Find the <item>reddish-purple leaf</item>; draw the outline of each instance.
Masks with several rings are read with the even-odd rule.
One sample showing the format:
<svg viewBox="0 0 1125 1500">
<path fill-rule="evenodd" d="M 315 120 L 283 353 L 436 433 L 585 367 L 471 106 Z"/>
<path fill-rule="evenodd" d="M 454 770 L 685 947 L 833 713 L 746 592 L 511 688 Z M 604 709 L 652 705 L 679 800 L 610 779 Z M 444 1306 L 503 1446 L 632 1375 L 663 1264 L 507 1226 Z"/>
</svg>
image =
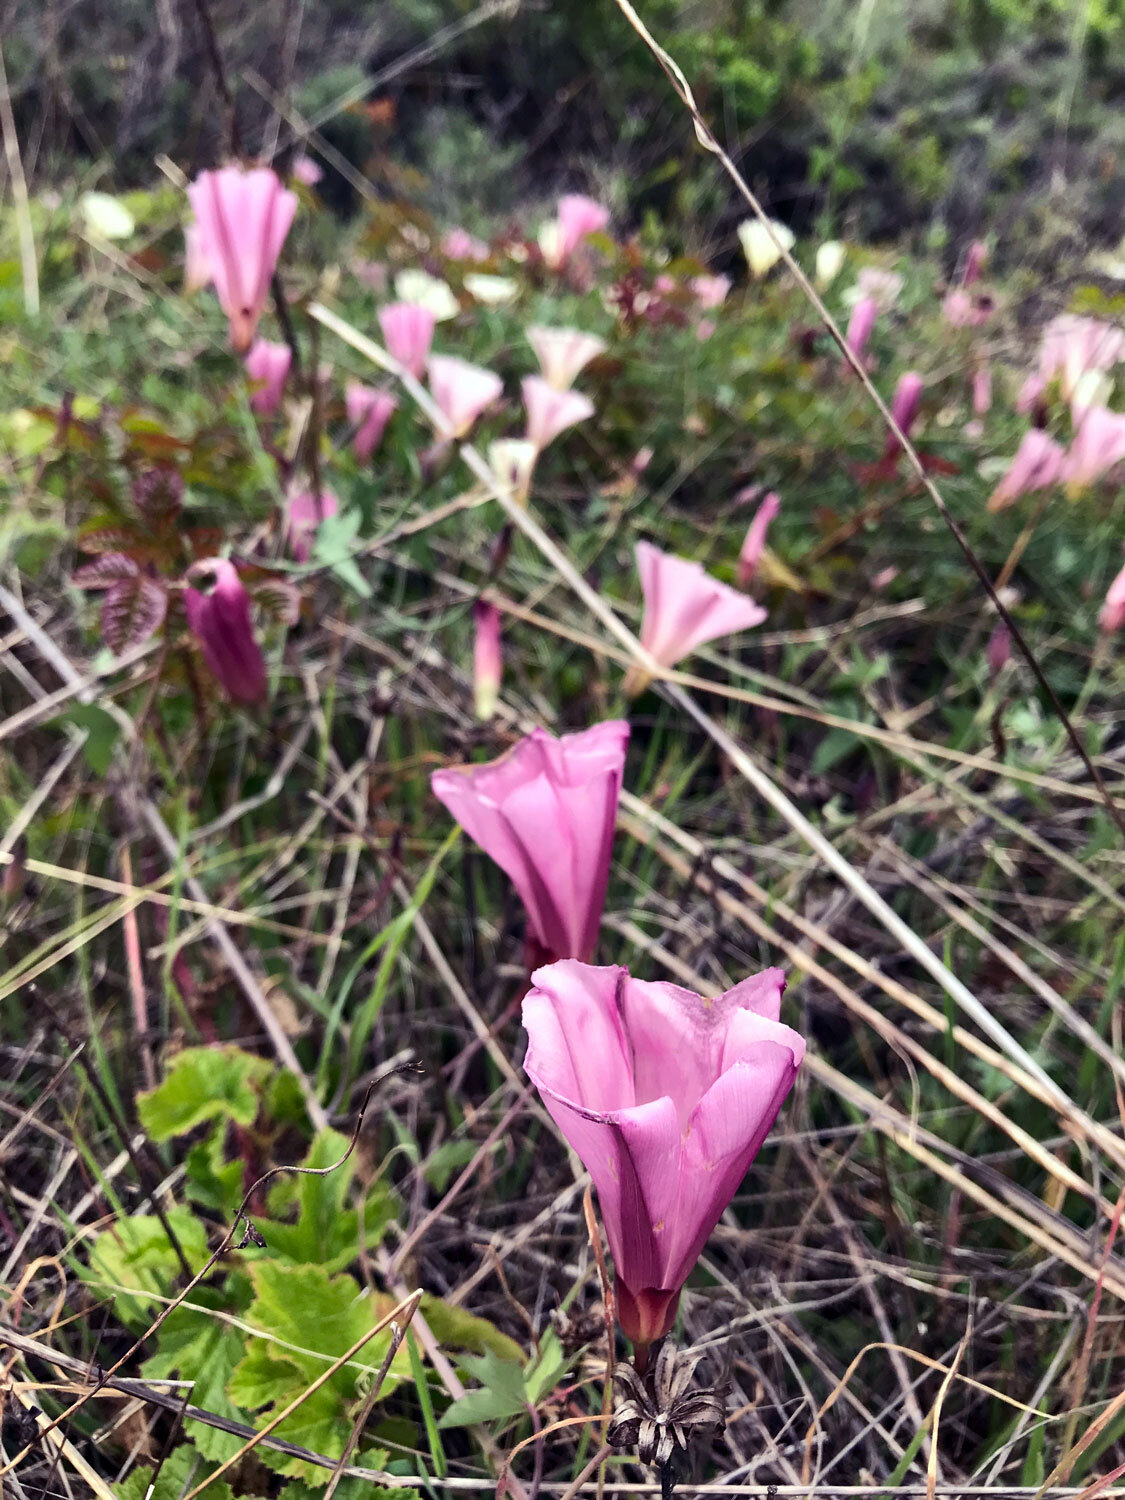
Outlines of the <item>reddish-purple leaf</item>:
<svg viewBox="0 0 1125 1500">
<path fill-rule="evenodd" d="M 136 476 L 131 484 L 134 503 L 147 522 L 157 531 L 165 529 L 175 520 L 181 510 L 184 485 L 182 476 L 178 469 L 170 465 L 161 465 Z"/>
<path fill-rule="evenodd" d="M 119 580 L 111 585 L 104 600 L 102 610 L 102 629 L 105 642 L 116 655 L 139 645 L 149 638 L 163 621 L 167 610 L 167 595 L 164 585 L 152 579 L 138 574 L 133 577 Z"/>
<path fill-rule="evenodd" d="M 204 527 L 189 528 L 184 534 L 196 559 L 204 559 L 216 556 L 221 552 L 225 534 L 219 527 Z"/>
<path fill-rule="evenodd" d="M 139 566 L 133 557 L 121 552 L 108 552 L 77 568 L 71 576 L 72 584 L 83 589 L 107 587 L 118 581 L 138 576 Z"/>
<path fill-rule="evenodd" d="M 124 526 L 107 526 L 95 528 L 79 534 L 77 543 L 81 550 L 91 554 L 101 554 L 110 552 L 133 551 L 143 540 L 141 534 L 132 527 Z"/>
</svg>

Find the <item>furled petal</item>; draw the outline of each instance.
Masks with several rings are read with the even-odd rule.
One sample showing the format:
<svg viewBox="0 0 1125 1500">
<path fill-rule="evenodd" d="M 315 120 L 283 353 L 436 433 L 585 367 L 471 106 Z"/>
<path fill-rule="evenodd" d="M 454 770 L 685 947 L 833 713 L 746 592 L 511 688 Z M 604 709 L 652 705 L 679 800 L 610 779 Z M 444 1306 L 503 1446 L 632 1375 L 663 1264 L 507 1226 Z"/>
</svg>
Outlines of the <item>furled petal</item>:
<svg viewBox="0 0 1125 1500">
<path fill-rule="evenodd" d="M 826 241 L 818 247 L 815 259 L 815 277 L 817 285 L 822 289 L 826 288 L 835 280 L 842 270 L 847 257 L 847 247 L 840 241 Z"/>
<path fill-rule="evenodd" d="M 757 625 L 766 618 L 766 611 L 742 594 L 708 575 L 700 564 L 668 554 L 643 541 L 637 544 L 636 556 L 645 602 L 640 641 L 663 666 L 671 666 L 707 641 Z"/>
<path fill-rule="evenodd" d="M 571 328 L 533 326 L 526 329 L 526 335 L 538 359 L 543 376 L 549 385 L 560 391 L 566 391 L 588 363 L 606 350 L 605 341 L 595 335 Z"/>
<path fill-rule="evenodd" d="M 850 351 L 858 357 L 863 354 L 875 325 L 879 312 L 879 306 L 874 297 L 863 297 L 856 303 L 849 321 L 845 341 Z"/>
<path fill-rule="evenodd" d="M 908 437 L 920 411 L 924 387 L 922 377 L 915 372 L 907 372 L 898 380 L 891 404 L 891 413 L 900 430 Z M 894 433 L 888 432 L 884 453 L 888 457 L 900 451 L 901 445 Z"/>
<path fill-rule="evenodd" d="M 526 507 L 528 500 L 532 475 L 539 451 L 533 442 L 522 439 L 502 439 L 489 444 L 488 459 L 490 468 L 499 481 L 510 489 L 517 502 Z"/>
<path fill-rule="evenodd" d="M 743 589 L 750 583 L 756 571 L 764 549 L 766 536 L 769 526 L 779 510 L 780 502 L 777 493 L 769 492 L 762 501 L 749 525 L 739 556 L 738 573 L 738 583 Z"/>
<path fill-rule="evenodd" d="M 501 623 L 497 606 L 479 599 L 474 606 L 474 708 L 477 719 L 487 721 L 493 717 L 499 698 L 502 672 Z"/>
<path fill-rule="evenodd" d="M 1125 623 L 1125 567 L 1123 567 L 1109 587 L 1099 618 L 1099 628 L 1106 633 L 1118 631 Z"/>
<path fill-rule="evenodd" d="M 795 243 L 795 235 L 787 226 L 777 221 L 770 220 L 768 226 L 757 218 L 745 220 L 738 225 L 737 233 L 752 276 L 762 278 L 782 257 L 783 251 L 790 251 Z"/>
<path fill-rule="evenodd" d="M 288 344 L 273 342 L 258 338 L 245 358 L 245 369 L 250 379 L 258 384 L 258 388 L 250 395 L 250 407 L 261 414 L 270 414 L 276 411 L 280 404 L 285 383 L 290 370 L 292 354 Z"/>
<path fill-rule="evenodd" d="M 1025 433 L 1008 469 L 990 497 L 987 509 L 994 511 L 1006 508 L 1022 495 L 1044 489 L 1059 481 L 1065 460 L 1064 449 L 1045 432 L 1037 428 L 1031 428 Z"/>
<path fill-rule="evenodd" d="M 362 462 L 366 461 L 379 445 L 386 427 L 398 404 L 395 398 L 387 392 L 366 386 L 355 380 L 346 382 L 345 403 L 348 421 L 355 429 L 353 445 L 356 456 Z"/>
<path fill-rule="evenodd" d="M 592 416 L 595 409 L 589 398 L 580 392 L 556 389 L 540 376 L 526 376 L 521 385 L 527 419 L 527 439 L 539 452 L 571 426 Z"/>
<path fill-rule="evenodd" d="M 189 629 L 198 641 L 209 670 L 233 700 L 252 704 L 265 696 L 267 685 L 265 663 L 254 636 L 248 595 L 233 564 L 226 559 L 209 559 L 193 565 L 188 574 L 189 586 L 183 595 Z"/>
</svg>

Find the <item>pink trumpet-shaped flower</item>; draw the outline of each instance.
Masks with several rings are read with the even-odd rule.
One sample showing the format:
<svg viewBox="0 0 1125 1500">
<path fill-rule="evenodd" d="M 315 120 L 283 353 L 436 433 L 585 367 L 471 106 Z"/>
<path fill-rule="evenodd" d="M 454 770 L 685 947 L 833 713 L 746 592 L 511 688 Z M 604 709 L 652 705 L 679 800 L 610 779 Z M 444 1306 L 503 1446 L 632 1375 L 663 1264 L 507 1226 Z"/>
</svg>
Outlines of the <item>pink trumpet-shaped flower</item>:
<svg viewBox="0 0 1125 1500">
<path fill-rule="evenodd" d="M 1008 469 L 990 496 L 987 507 L 992 512 L 1009 507 L 1022 495 L 1048 488 L 1060 480 L 1065 459 L 1064 449 L 1045 432 L 1037 428 L 1031 428 L 1025 433 Z"/>
<path fill-rule="evenodd" d="M 306 154 L 301 154 L 294 158 L 291 169 L 293 178 L 303 185 L 309 187 L 315 187 L 323 178 L 323 171 L 317 162 Z"/>
<path fill-rule="evenodd" d="M 879 305 L 874 297 L 866 296 L 857 301 L 851 315 L 847 329 L 845 342 L 852 353 L 858 357 L 862 357 L 874 328 L 879 312 Z"/>
<path fill-rule="evenodd" d="M 1063 396 L 1070 401 L 1081 378 L 1092 371 L 1106 370 L 1125 359 L 1125 330 L 1095 319 L 1072 314 L 1063 314 L 1051 320 L 1044 329 L 1037 372 L 1046 384 L 1059 375 Z"/>
<path fill-rule="evenodd" d="M 459 439 L 467 434 L 482 411 L 499 397 L 503 388 L 501 379 L 492 372 L 454 356 L 433 355 L 429 361 L 429 384 L 433 399 L 453 429 L 452 436 Z"/>
<path fill-rule="evenodd" d="M 948 292 L 942 304 L 942 314 L 945 321 L 952 327 L 978 327 L 987 323 L 992 314 L 993 306 L 991 297 L 976 295 L 961 286 Z"/>
<path fill-rule="evenodd" d="M 420 379 L 424 373 L 432 342 L 436 319 L 432 310 L 414 303 L 392 303 L 380 309 L 378 317 L 388 351 L 414 379 Z"/>
<path fill-rule="evenodd" d="M 568 961 L 537 970 L 523 1005 L 523 1023 L 530 1039 L 524 1066 L 555 1123 L 593 1177 L 614 1262 L 618 1314 L 623 1331 L 642 1351 L 672 1328 L 680 1292 L 716 1224 L 743 1181 L 794 1082 L 806 1048 L 802 1037 L 778 1020 L 785 977 L 779 969 L 765 970 L 712 1000 L 671 984 L 641 982 L 619 966 L 599 967 Z"/>
<path fill-rule="evenodd" d="M 234 166 L 205 172 L 187 189 L 198 231 L 200 252 L 209 265 L 219 302 L 229 321 L 231 343 L 236 352 L 245 353 L 251 347 L 281 249 L 297 211 L 297 196 L 283 186 L 274 172 L 265 168 L 246 170 Z"/>
<path fill-rule="evenodd" d="M 1046 392 L 1048 382 L 1039 372 L 1033 372 L 1026 377 L 1022 384 L 1015 403 L 1016 411 L 1023 414 L 1031 412 L 1042 400 Z"/>
<path fill-rule="evenodd" d="M 265 697 L 267 686 L 265 663 L 253 632 L 249 596 L 234 565 L 229 560 L 211 559 L 194 564 L 188 574 L 189 586 L 185 591 L 185 605 L 189 629 L 199 642 L 206 665 L 232 700 L 253 704 Z"/>
<path fill-rule="evenodd" d="M 704 311 L 712 311 L 724 302 L 732 285 L 730 278 L 722 275 L 701 275 L 693 278 L 690 283 L 690 288 L 700 309 Z"/>
<path fill-rule="evenodd" d="M 908 437 L 920 410 L 924 386 L 923 378 L 915 372 L 907 372 L 899 380 L 892 399 L 891 414 L 904 435 Z M 888 433 L 884 453 L 889 458 L 900 450 L 901 445 L 894 433 Z"/>
<path fill-rule="evenodd" d="M 198 224 L 193 220 L 186 225 L 184 230 L 185 253 L 183 289 L 186 295 L 190 295 L 208 285 L 212 278 L 212 271 L 202 240 Z"/>
<path fill-rule="evenodd" d="M 489 257 L 490 252 L 488 244 L 458 226 L 450 229 L 444 236 L 441 242 L 442 253 L 449 260 L 479 262 L 486 261 Z"/>
<path fill-rule="evenodd" d="M 316 497 L 311 490 L 296 492 L 290 496 L 286 510 L 286 535 L 289 549 L 296 561 L 302 563 L 307 562 L 311 554 L 313 541 L 318 527 L 322 521 L 337 514 L 339 509 L 338 499 L 333 491 L 321 488 L 318 506 Z"/>
<path fill-rule="evenodd" d="M 768 528 L 778 511 L 781 501 L 776 493 L 770 492 L 763 499 L 750 523 L 740 552 L 738 566 L 738 582 L 743 589 L 750 583 L 758 566 L 765 543 Z"/>
<path fill-rule="evenodd" d="M 474 708 L 477 719 L 487 721 L 493 717 L 499 698 L 502 674 L 501 621 L 497 606 L 479 599 L 474 606 Z"/>
<path fill-rule="evenodd" d="M 854 291 L 857 298 L 866 297 L 873 297 L 882 311 L 888 311 L 895 305 L 904 285 L 904 278 L 899 274 L 881 267 L 862 267 L 858 272 Z"/>
<path fill-rule="evenodd" d="M 608 226 L 610 218 L 609 211 L 602 205 L 587 196 L 573 194 L 560 197 L 557 212 L 557 219 L 559 234 L 558 249 L 563 265 L 590 234 L 599 233 Z"/>
<path fill-rule="evenodd" d="M 981 363 L 974 371 L 972 382 L 972 406 L 974 413 L 978 416 L 983 416 L 991 409 L 992 399 L 992 383 L 990 366 L 986 363 Z"/>
<path fill-rule="evenodd" d="M 355 428 L 353 443 L 354 452 L 361 462 L 365 462 L 379 445 L 386 427 L 398 404 L 395 398 L 387 392 L 372 388 L 350 379 L 345 386 L 345 405 L 348 422 Z"/>
<path fill-rule="evenodd" d="M 1061 477 L 1068 486 L 1077 489 L 1085 488 L 1096 482 L 1125 459 L 1125 414 L 1114 412 L 1103 406 L 1093 405 L 1083 411 L 1064 461 Z"/>
<path fill-rule="evenodd" d="M 431 782 L 434 793 L 456 820 L 511 879 L 527 911 L 530 937 L 549 958 L 591 958 L 595 949 L 605 896 L 629 727 L 625 721 L 607 721 L 557 739 L 538 727 L 497 761 L 434 772 Z"/>
<path fill-rule="evenodd" d="M 707 641 L 760 624 L 766 617 L 766 611 L 743 594 L 711 577 L 699 563 L 668 554 L 643 540 L 636 545 L 636 559 L 645 601 L 640 641 L 661 666 L 670 667 Z M 646 673 L 634 668 L 626 683 L 627 692 L 639 692 L 649 679 Z"/>
<path fill-rule="evenodd" d="M 591 400 L 580 392 L 556 389 L 540 376 L 528 376 L 523 379 L 521 386 L 527 418 L 527 439 L 540 451 L 571 426 L 592 416 L 595 409 Z"/>
<path fill-rule="evenodd" d="M 262 414 L 271 414 L 277 410 L 280 404 L 284 387 L 291 365 L 292 353 L 289 345 L 258 338 L 246 356 L 244 363 L 247 376 L 259 386 L 250 396 L 250 408 Z"/>
<path fill-rule="evenodd" d="M 591 361 L 606 350 L 605 340 L 577 329 L 539 326 L 526 328 L 526 336 L 534 351 L 544 377 L 549 385 L 560 391 L 568 390 L 577 376 Z"/>
<path fill-rule="evenodd" d="M 1099 627 L 1103 632 L 1110 633 L 1121 629 L 1125 622 L 1125 567 L 1123 567 L 1109 587 L 1099 618 Z"/>
</svg>

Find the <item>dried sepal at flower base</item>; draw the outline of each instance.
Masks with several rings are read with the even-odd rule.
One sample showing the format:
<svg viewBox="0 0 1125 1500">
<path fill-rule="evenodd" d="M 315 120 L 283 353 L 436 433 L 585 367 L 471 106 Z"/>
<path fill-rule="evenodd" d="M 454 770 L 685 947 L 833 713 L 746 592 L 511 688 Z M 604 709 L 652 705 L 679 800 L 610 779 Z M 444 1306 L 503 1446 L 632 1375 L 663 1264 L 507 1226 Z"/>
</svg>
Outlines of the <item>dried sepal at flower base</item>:
<svg viewBox="0 0 1125 1500">
<path fill-rule="evenodd" d="M 679 1353 L 670 1339 L 665 1339 L 644 1375 L 627 1362 L 615 1366 L 614 1385 L 617 1400 L 607 1433 L 608 1442 L 618 1450 L 635 1450 L 641 1462 L 659 1468 L 670 1479 L 678 1459 L 686 1456 L 694 1439 L 715 1436 L 725 1428 L 726 1387 L 691 1389 L 694 1372 L 704 1355 L 697 1353 Z"/>
</svg>

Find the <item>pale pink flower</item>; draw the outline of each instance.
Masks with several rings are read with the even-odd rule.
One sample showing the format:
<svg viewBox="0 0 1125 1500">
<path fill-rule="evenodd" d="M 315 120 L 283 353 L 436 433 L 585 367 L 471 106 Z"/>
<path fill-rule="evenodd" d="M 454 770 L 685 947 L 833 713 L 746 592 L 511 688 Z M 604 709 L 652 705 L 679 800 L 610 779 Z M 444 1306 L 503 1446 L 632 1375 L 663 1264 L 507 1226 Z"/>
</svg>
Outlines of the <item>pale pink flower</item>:
<svg viewBox="0 0 1125 1500">
<path fill-rule="evenodd" d="M 845 339 L 847 346 L 857 358 L 861 358 L 872 333 L 879 314 L 879 305 L 875 298 L 868 296 L 860 299 L 855 305 L 850 318 Z"/>
<path fill-rule="evenodd" d="M 691 280 L 690 287 L 700 309 L 704 311 L 714 310 L 724 302 L 732 285 L 730 278 L 722 275 L 698 275 Z"/>
<path fill-rule="evenodd" d="M 540 451 L 571 426 L 592 416 L 595 410 L 592 401 L 582 393 L 571 390 L 558 390 L 540 376 L 526 376 L 521 385 L 527 419 L 526 438 Z"/>
<path fill-rule="evenodd" d="M 1057 375 L 1060 379 L 1063 395 L 1069 402 L 1082 377 L 1092 371 L 1107 370 L 1125 359 L 1125 330 L 1095 319 L 1072 314 L 1063 314 L 1050 321 L 1044 330 L 1039 356 L 1038 373 L 1047 384 Z"/>
<path fill-rule="evenodd" d="M 636 559 L 644 597 L 641 643 L 662 667 L 669 667 L 710 640 L 755 626 L 766 618 L 766 611 L 742 593 L 714 579 L 697 563 L 664 552 L 643 540 L 636 545 Z M 627 688 L 636 692 L 645 682 L 648 675 L 633 669 Z"/>
<path fill-rule="evenodd" d="M 530 1039 L 524 1065 L 548 1112 L 593 1179 L 613 1259 L 618 1316 L 623 1331 L 646 1359 L 648 1346 L 671 1330 L 681 1291 L 718 1220 L 741 1185 L 793 1085 L 806 1048 L 802 1037 L 779 1020 L 784 974 L 775 968 L 750 977 L 718 997 L 708 999 L 672 984 L 634 980 L 625 968 L 564 961 L 537 970 L 523 1004 L 523 1023 Z"/>
<path fill-rule="evenodd" d="M 212 278 L 211 266 L 206 253 L 198 225 L 192 220 L 184 228 L 185 248 L 185 256 L 183 290 L 186 295 L 190 295 L 208 285 Z"/>
<path fill-rule="evenodd" d="M 467 434 L 482 411 L 500 397 L 503 388 L 501 379 L 492 372 L 454 356 L 434 355 L 429 359 L 429 384 L 433 399 L 452 428 L 452 436 L 459 439 Z"/>
<path fill-rule="evenodd" d="M 904 279 L 900 274 L 883 268 L 870 266 L 861 268 L 858 273 L 851 300 L 858 300 L 864 297 L 873 297 L 882 312 L 888 311 L 895 305 L 903 289 Z"/>
<path fill-rule="evenodd" d="M 299 183 L 310 188 L 315 186 L 322 180 L 323 172 L 318 163 L 306 154 L 301 154 L 294 158 L 291 169 L 292 175 Z"/>
<path fill-rule="evenodd" d="M 1061 477 L 1068 487 L 1079 489 L 1092 485 L 1125 459 L 1125 415 L 1097 405 L 1088 408 L 1082 413 L 1063 464 Z"/>
<path fill-rule="evenodd" d="M 674 277 L 668 273 L 661 273 L 654 278 L 653 287 L 654 292 L 660 296 L 669 296 L 677 290 L 677 283 Z"/>
<path fill-rule="evenodd" d="M 699 341 L 706 341 L 712 337 L 716 329 L 716 324 L 712 319 L 706 318 L 701 318 L 696 327 L 696 336 Z"/>
<path fill-rule="evenodd" d="M 987 507 L 991 511 L 998 511 L 1012 505 L 1020 496 L 1047 488 L 1060 480 L 1065 459 L 1064 449 L 1045 432 L 1037 428 L 1031 428 L 1025 433 L 1008 469 L 990 496 Z"/>
<path fill-rule="evenodd" d="M 348 423 L 354 428 L 353 447 L 357 458 L 364 463 L 379 445 L 388 422 L 398 406 L 397 400 L 387 392 L 370 387 L 350 379 L 345 386 L 345 404 Z"/>
<path fill-rule="evenodd" d="M 442 253 L 449 260 L 457 261 L 482 262 L 488 260 L 490 253 L 489 246 L 483 241 L 472 235 L 462 227 L 457 226 L 447 231 L 441 242 Z"/>
<path fill-rule="evenodd" d="M 876 591 L 881 591 L 888 587 L 898 576 L 900 570 L 892 565 L 880 570 L 871 580 L 871 588 Z"/>
<path fill-rule="evenodd" d="M 286 513 L 286 537 L 291 554 L 298 563 L 307 562 L 311 554 L 314 538 L 321 521 L 337 514 L 339 509 L 338 497 L 330 490 L 322 488 L 320 492 L 319 503 L 311 489 L 292 493 L 288 501 Z"/>
<path fill-rule="evenodd" d="M 233 701 L 253 704 L 265 696 L 267 688 L 265 663 L 253 632 L 249 597 L 234 565 L 226 559 L 209 559 L 193 565 L 187 575 L 189 583 L 184 596 L 189 629 L 199 643 L 207 667 Z"/>
<path fill-rule="evenodd" d="M 943 319 L 952 327 L 979 327 L 986 323 L 992 315 L 992 308 L 990 299 L 979 297 L 962 287 L 949 290 L 942 304 Z"/>
<path fill-rule="evenodd" d="M 750 583 L 758 566 L 764 548 L 767 530 L 781 506 L 777 493 L 770 492 L 763 499 L 750 523 L 740 552 L 738 566 L 738 582 L 743 589 Z"/>
<path fill-rule="evenodd" d="M 915 372 L 906 372 L 898 382 L 892 399 L 891 414 L 903 434 L 908 437 L 920 411 L 924 385 L 922 377 Z M 892 431 L 886 436 L 885 457 L 890 457 L 900 450 L 901 444 Z"/>
<path fill-rule="evenodd" d="M 1123 567 L 1109 587 L 1099 618 L 1099 627 L 1103 632 L 1110 633 L 1121 629 L 1125 622 L 1125 567 Z"/>
<path fill-rule="evenodd" d="M 499 700 L 502 672 L 501 623 L 499 612 L 495 605 L 479 599 L 474 606 L 474 708 L 477 719 L 487 721 L 493 717 Z"/>
<path fill-rule="evenodd" d="M 608 210 L 594 200 L 582 195 L 566 195 L 559 200 L 556 219 L 545 226 L 540 235 L 540 244 L 544 259 L 549 266 L 557 270 L 565 268 L 574 253 L 590 234 L 599 233 L 607 227 L 610 218 Z"/>
<path fill-rule="evenodd" d="M 1018 412 L 1025 414 L 1032 411 L 1044 397 L 1047 387 L 1047 380 L 1037 372 L 1033 372 L 1026 377 L 1019 391 L 1015 405 Z"/>
<path fill-rule="evenodd" d="M 972 380 L 972 406 L 974 413 L 978 416 L 982 416 L 988 413 L 991 408 L 992 400 L 992 382 L 990 366 L 986 363 L 982 363 L 975 368 Z"/>
<path fill-rule="evenodd" d="M 571 328 L 533 326 L 526 328 L 526 336 L 538 360 L 542 373 L 548 384 L 559 390 L 568 390 L 585 366 L 605 351 L 607 343 L 598 336 Z"/>
<path fill-rule="evenodd" d="M 292 352 L 288 344 L 269 341 L 259 337 L 255 342 L 246 356 L 244 364 L 247 375 L 259 387 L 250 395 L 250 407 L 261 414 L 272 414 L 278 409 L 291 364 Z"/>
<path fill-rule="evenodd" d="M 419 380 L 425 371 L 436 323 L 435 314 L 429 309 L 417 304 L 400 302 L 387 305 L 380 310 L 378 316 L 387 350 L 411 376 Z"/>
<path fill-rule="evenodd" d="M 437 771 L 430 780 L 434 793 L 461 826 L 509 876 L 527 911 L 530 936 L 547 957 L 589 959 L 595 950 L 606 890 L 629 728 L 625 721 L 608 721 L 558 739 L 537 728 L 497 761 Z"/>
<path fill-rule="evenodd" d="M 202 173 L 187 190 L 198 230 L 200 253 L 209 264 L 219 303 L 229 320 L 231 345 L 241 354 L 249 349 L 268 298 L 271 279 L 297 209 L 297 195 L 283 187 L 275 173 L 265 168 L 246 170 L 233 166 Z"/>
</svg>

